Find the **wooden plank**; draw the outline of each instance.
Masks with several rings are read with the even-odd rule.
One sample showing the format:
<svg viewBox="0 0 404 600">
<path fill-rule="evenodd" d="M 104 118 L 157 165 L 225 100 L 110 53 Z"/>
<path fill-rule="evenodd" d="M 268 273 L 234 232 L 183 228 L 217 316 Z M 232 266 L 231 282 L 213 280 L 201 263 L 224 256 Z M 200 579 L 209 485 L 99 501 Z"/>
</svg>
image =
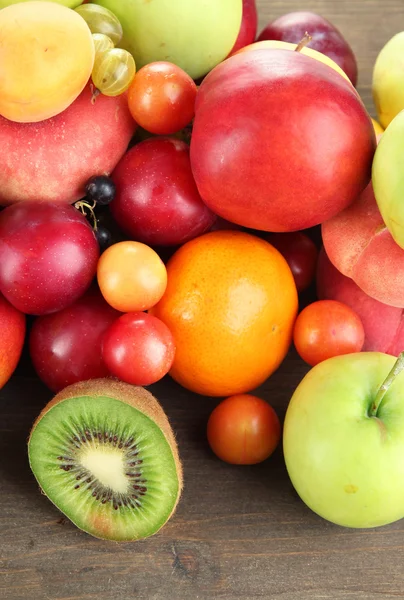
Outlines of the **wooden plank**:
<svg viewBox="0 0 404 600">
<path fill-rule="evenodd" d="M 309 511 L 298 498 L 288 479 L 280 450 L 267 463 L 249 468 L 232 467 L 217 460 L 208 449 L 205 437 L 206 420 L 216 401 L 190 394 L 168 379 L 151 389 L 163 404 L 176 431 L 185 471 L 185 490 L 176 514 L 159 535 L 136 544 L 115 544 L 93 539 L 62 519 L 59 513 L 39 491 L 27 464 L 26 442 L 32 422 L 52 394 L 39 383 L 25 361 L 12 381 L 0 392 L 0 532 L 0 600 L 169 600 L 262 600 L 396 600 L 404 597 L 404 522 L 374 530 L 358 531 L 339 528 L 324 521 Z M 370 90 L 372 65 L 382 45 L 404 25 L 403 0 L 338 0 L 312 0 L 305 3 L 259 0 L 260 27 L 282 13 L 303 8 L 316 11 L 331 19 L 341 30 L 352 45 L 358 58 L 360 73 L 359 89 L 369 110 L 373 113 Z M 282 417 L 294 388 L 308 369 L 292 352 L 279 370 L 260 390 Z"/>
</svg>

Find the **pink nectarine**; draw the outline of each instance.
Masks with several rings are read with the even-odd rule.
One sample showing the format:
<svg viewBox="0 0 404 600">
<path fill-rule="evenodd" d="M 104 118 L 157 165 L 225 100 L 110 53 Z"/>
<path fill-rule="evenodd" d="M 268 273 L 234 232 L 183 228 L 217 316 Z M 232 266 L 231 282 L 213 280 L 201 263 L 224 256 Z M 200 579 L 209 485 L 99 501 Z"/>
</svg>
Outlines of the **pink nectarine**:
<svg viewBox="0 0 404 600">
<path fill-rule="evenodd" d="M 403 310 L 382 303 L 372 298 L 359 288 L 353 280 L 339 272 L 330 261 L 324 249 L 319 254 L 317 269 L 317 294 L 319 299 L 337 300 L 349 306 L 357 313 L 361 320 L 365 331 L 365 342 L 362 351 L 370 351 L 381 352 L 398 356 L 404 349 L 404 327 Z"/>
<path fill-rule="evenodd" d="M 325 249 L 330 260 L 339 271 L 348 277 L 352 278 L 359 287 L 367 294 L 382 303 L 404 309 L 404 250 L 395 243 L 389 231 L 385 225 L 378 209 L 371 184 L 367 188 L 352 205 L 322 225 L 322 236 Z"/>
<path fill-rule="evenodd" d="M 92 87 L 89 83 L 80 95 L 65 111 L 54 117 L 38 123 L 15 123 L 0 116 L 0 204 L 6 205 L 21 201 L 32 200 L 72 203 L 85 195 L 85 184 L 92 175 L 109 174 L 114 168 L 125 152 L 136 127 L 129 111 L 126 94 L 112 98 L 100 95 L 92 102 Z"/>
</svg>

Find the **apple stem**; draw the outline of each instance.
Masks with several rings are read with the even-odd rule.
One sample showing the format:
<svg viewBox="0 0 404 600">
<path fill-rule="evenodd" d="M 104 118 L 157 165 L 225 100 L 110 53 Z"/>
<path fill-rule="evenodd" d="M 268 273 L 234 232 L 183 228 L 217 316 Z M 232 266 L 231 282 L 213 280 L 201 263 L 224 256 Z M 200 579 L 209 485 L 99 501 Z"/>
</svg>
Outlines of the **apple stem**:
<svg viewBox="0 0 404 600">
<path fill-rule="evenodd" d="M 396 361 L 393 367 L 378 391 L 374 401 L 371 406 L 370 411 L 370 416 L 377 416 L 377 413 L 384 398 L 386 393 L 397 377 L 404 369 L 404 352 L 401 352 Z"/>
<path fill-rule="evenodd" d="M 312 36 L 307 32 L 305 32 L 305 34 L 301 41 L 299 43 L 294 50 L 294 51 L 299 52 L 312 40 Z"/>
</svg>

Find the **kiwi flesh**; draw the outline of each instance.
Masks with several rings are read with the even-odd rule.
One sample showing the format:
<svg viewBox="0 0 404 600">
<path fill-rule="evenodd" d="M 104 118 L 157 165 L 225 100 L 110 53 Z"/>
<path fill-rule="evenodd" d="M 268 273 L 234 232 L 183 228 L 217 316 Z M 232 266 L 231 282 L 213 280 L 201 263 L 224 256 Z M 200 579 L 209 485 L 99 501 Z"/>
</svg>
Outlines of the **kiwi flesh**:
<svg viewBox="0 0 404 600">
<path fill-rule="evenodd" d="M 98 538 L 117 541 L 133 541 L 145 538 L 157 532 L 168 520 L 175 510 L 182 491 L 182 468 L 174 435 L 166 415 L 157 400 L 147 390 L 110 379 L 98 379 L 71 385 L 60 392 L 43 410 L 33 425 L 28 444 L 28 451 L 30 466 L 44 494 L 80 529 Z"/>
</svg>

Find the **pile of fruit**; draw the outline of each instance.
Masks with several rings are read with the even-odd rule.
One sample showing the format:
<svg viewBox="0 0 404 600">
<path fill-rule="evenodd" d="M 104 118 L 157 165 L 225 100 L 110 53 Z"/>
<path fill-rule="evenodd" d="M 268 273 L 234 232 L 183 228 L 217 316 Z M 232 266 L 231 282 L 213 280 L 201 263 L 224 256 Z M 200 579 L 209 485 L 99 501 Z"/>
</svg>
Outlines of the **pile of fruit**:
<svg viewBox="0 0 404 600">
<path fill-rule="evenodd" d="M 292 482 L 305 504 L 325 518 L 344 526 L 373 527 L 404 517 L 404 443 L 403 360 L 404 334 L 402 311 L 404 307 L 404 174 L 401 157 L 404 132 L 403 33 L 396 35 L 380 52 L 374 69 L 373 90 L 379 123 L 371 118 L 356 90 L 357 70 L 355 55 L 339 31 L 321 16 L 306 12 L 288 14 L 268 24 L 256 42 L 257 16 L 255 0 L 101 0 L 82 4 L 76 0 L 11 2 L 0 0 L 0 98 L 0 320 L 0 386 L 12 376 L 27 340 L 32 363 L 39 377 L 56 395 L 35 421 L 28 444 L 30 466 L 47 497 L 81 529 L 99 538 L 134 541 L 157 532 L 173 514 L 182 490 L 182 469 L 174 433 L 158 401 L 144 388 L 168 375 L 191 392 L 222 399 L 209 418 L 206 436 L 215 455 L 232 464 L 253 464 L 269 458 L 283 437 L 285 461 Z M 289 403 L 282 435 L 280 420 L 267 401 L 252 394 L 280 365 L 292 345 L 311 368 Z"/>
</svg>

